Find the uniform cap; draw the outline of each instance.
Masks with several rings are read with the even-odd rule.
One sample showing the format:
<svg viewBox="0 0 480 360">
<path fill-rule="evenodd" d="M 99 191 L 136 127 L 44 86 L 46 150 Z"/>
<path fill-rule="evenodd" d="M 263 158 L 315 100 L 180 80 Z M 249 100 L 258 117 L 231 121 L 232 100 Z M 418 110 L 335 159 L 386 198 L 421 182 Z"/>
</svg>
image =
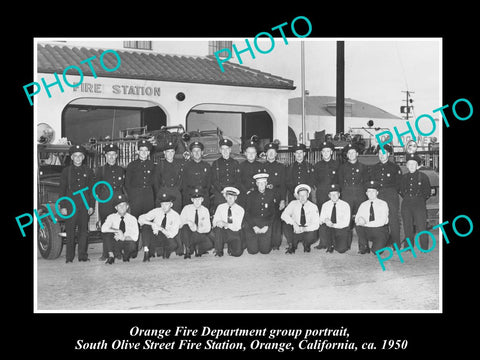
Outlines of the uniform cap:
<svg viewBox="0 0 480 360">
<path fill-rule="evenodd" d="M 340 186 L 337 184 L 331 184 L 329 188 L 329 192 L 331 192 L 335 191 L 340 192 Z"/>
<path fill-rule="evenodd" d="M 106 145 L 105 146 L 103 149 L 104 153 L 106 153 L 112 151 L 118 152 L 119 149 L 117 145 L 112 143 L 110 143 Z"/>
<path fill-rule="evenodd" d="M 227 195 L 231 195 L 238 196 L 240 192 L 237 188 L 233 187 L 225 187 L 222 191 L 223 194 Z"/>
<path fill-rule="evenodd" d="M 197 187 L 193 189 L 190 194 L 190 198 L 196 198 L 203 197 L 203 189 L 199 187 Z"/>
<path fill-rule="evenodd" d="M 144 139 L 143 139 L 141 140 L 137 143 L 137 148 L 139 151 L 141 147 L 147 147 L 150 152 L 152 148 L 152 144 L 148 141 Z"/>
<path fill-rule="evenodd" d="M 204 145 L 200 142 L 197 141 L 190 143 L 189 148 L 190 152 L 191 151 L 195 148 L 200 148 L 203 152 L 204 148 Z"/>
<path fill-rule="evenodd" d="M 320 149 L 321 151 L 324 148 L 329 148 L 333 151 L 334 151 L 334 147 L 333 143 L 332 143 L 328 141 L 325 141 L 321 144 Z"/>
<path fill-rule="evenodd" d="M 358 146 L 355 144 L 350 143 L 346 145 L 343 150 L 345 153 L 349 151 L 351 149 L 353 149 L 357 151 L 358 153 L 359 151 Z"/>
<path fill-rule="evenodd" d="M 121 203 L 126 202 L 128 203 L 128 200 L 127 195 L 123 194 L 119 194 L 113 198 L 112 202 L 114 207 Z"/>
<path fill-rule="evenodd" d="M 223 138 L 225 139 L 220 140 L 219 142 L 219 146 L 225 146 L 223 145 L 231 147 L 233 144 L 231 140 L 227 139 Z"/>
<path fill-rule="evenodd" d="M 81 145 L 74 145 L 69 148 L 69 154 L 71 155 L 75 153 L 79 152 L 85 155 L 86 153 L 86 148 Z"/>
<path fill-rule="evenodd" d="M 380 186 L 379 182 L 378 182 L 374 180 L 369 180 L 371 181 L 368 181 L 366 185 L 366 189 L 374 189 L 378 190 Z"/>
<path fill-rule="evenodd" d="M 393 149 L 391 145 L 386 144 L 382 146 L 384 150 L 389 152 L 389 154 L 393 154 Z M 376 150 L 378 152 L 382 152 L 383 154 L 383 152 L 380 146 L 378 144 Z"/>
<path fill-rule="evenodd" d="M 301 191 L 306 189 L 309 195 L 311 191 L 311 187 L 309 185 L 305 184 L 300 184 L 295 187 L 294 193 L 297 194 Z"/>
<path fill-rule="evenodd" d="M 420 164 L 421 163 L 421 159 L 418 155 L 409 153 L 407 153 L 406 156 L 406 162 L 411 161 L 409 160 L 413 160 L 417 162 L 417 164 Z"/>
<path fill-rule="evenodd" d="M 256 148 L 254 149 L 257 150 L 257 144 L 256 142 L 252 140 L 249 140 L 244 143 L 244 150 L 245 150 L 250 147 Z"/>
<path fill-rule="evenodd" d="M 177 198 L 173 195 L 165 193 L 161 193 L 157 198 L 157 202 L 159 203 L 166 202 L 172 202 Z"/>
<path fill-rule="evenodd" d="M 296 152 L 294 151 L 301 150 L 306 151 L 306 145 L 301 143 L 299 144 L 298 144 L 293 147 L 293 151 Z"/>
<path fill-rule="evenodd" d="M 269 174 L 265 173 L 258 173 L 254 175 L 253 174 L 253 179 L 257 180 L 261 180 L 263 179 L 267 180 L 269 176 Z"/>
<path fill-rule="evenodd" d="M 172 149 L 175 150 L 176 148 L 176 143 L 175 143 L 171 141 L 169 141 L 169 143 L 168 141 L 164 147 L 164 150 L 168 150 Z"/>
<path fill-rule="evenodd" d="M 272 142 L 267 144 L 266 144 L 264 148 L 264 150 L 265 152 L 269 150 L 269 149 L 273 149 L 278 150 L 278 144 L 276 143 Z"/>
</svg>

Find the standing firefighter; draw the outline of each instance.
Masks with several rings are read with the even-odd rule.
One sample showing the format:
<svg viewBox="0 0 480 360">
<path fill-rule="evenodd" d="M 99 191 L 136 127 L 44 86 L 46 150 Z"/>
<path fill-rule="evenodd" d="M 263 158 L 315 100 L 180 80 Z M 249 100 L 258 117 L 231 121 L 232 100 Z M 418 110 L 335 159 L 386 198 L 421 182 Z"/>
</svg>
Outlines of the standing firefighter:
<svg viewBox="0 0 480 360">
<path fill-rule="evenodd" d="M 303 144 L 299 144 L 293 148 L 293 150 L 295 159 L 293 163 L 287 168 L 286 173 L 286 184 L 288 192 L 288 200 L 289 202 L 295 199 L 295 189 L 298 185 L 302 184 L 306 184 L 313 188 L 314 178 L 314 169 L 312 165 L 305 160 L 306 150 L 306 146 Z"/>
<path fill-rule="evenodd" d="M 239 164 L 239 189 L 240 193 L 237 201 L 240 206 L 245 207 L 247 195 L 251 192 L 255 190 L 256 186 L 253 177 L 256 174 L 260 173 L 262 170 L 262 164 L 256 160 L 257 154 L 257 144 L 252 140 L 250 140 L 244 144 L 245 148 L 244 153 L 246 160 Z"/>
<path fill-rule="evenodd" d="M 94 172 L 87 166 L 82 164 L 87 150 L 82 145 L 74 145 L 68 150 L 73 163 L 62 170 L 60 181 L 59 198 L 67 197 L 72 200 L 65 203 L 66 206 L 60 208 L 60 213 L 64 216 L 70 216 L 65 220 L 66 240 L 66 263 L 73 262 L 75 255 L 75 229 L 78 225 L 78 261 L 89 261 L 87 252 L 88 248 L 87 237 L 89 216 L 93 214 L 95 201 L 91 192 L 92 187 L 94 183 Z"/>
<path fill-rule="evenodd" d="M 227 139 L 222 139 L 219 143 L 220 152 L 222 156 L 213 162 L 211 168 L 212 178 L 211 178 L 213 194 L 213 209 L 216 209 L 217 206 L 225 201 L 225 197 L 223 196 L 222 192 L 225 187 L 234 187 L 238 186 L 239 176 L 239 165 L 238 161 L 230 157 L 231 151 L 232 141 Z"/>
<path fill-rule="evenodd" d="M 268 254 L 272 249 L 272 226 L 275 214 L 275 208 L 277 205 L 273 190 L 267 188 L 267 182 L 268 174 L 264 173 L 253 175 L 256 181 L 257 189 L 249 194 L 247 198 L 247 202 L 245 210 L 245 218 L 246 222 L 244 227 L 247 250 L 249 254 L 256 254 L 259 252 L 263 254 Z"/>
<path fill-rule="evenodd" d="M 400 237 L 399 201 L 399 193 L 402 174 L 400 167 L 389 160 L 389 155 L 393 153 L 393 148 L 389 145 L 384 145 L 385 154 L 379 147 L 377 147 L 379 162 L 371 167 L 370 172 L 370 179 L 378 183 L 378 198 L 387 202 L 389 210 L 389 231 L 390 235 L 387 245 L 393 245 L 395 242 L 399 248 L 401 244 Z"/>
<path fill-rule="evenodd" d="M 182 202 L 182 206 L 188 205 L 191 202 L 190 197 L 191 192 L 197 187 L 200 187 L 204 196 L 204 200 L 203 204 L 208 210 L 210 205 L 211 168 L 209 164 L 202 160 L 204 146 L 201 142 L 195 141 L 190 144 L 189 149 L 191 153 L 191 158 L 185 164 L 183 169 L 182 190 L 183 199 Z"/>
<path fill-rule="evenodd" d="M 318 208 L 315 204 L 308 200 L 312 188 L 306 184 L 300 184 L 295 189 L 295 193 L 297 196 L 297 200 L 292 200 L 284 210 L 281 217 L 286 224 L 284 227 L 284 232 L 290 246 L 286 252 L 288 254 L 294 254 L 299 242 L 301 242 L 303 246 L 304 252 L 310 252 L 311 246 L 318 239 L 318 231 L 320 220 Z"/>
<path fill-rule="evenodd" d="M 119 195 L 124 194 L 125 173 L 125 169 L 117 164 L 116 162 L 118 155 L 118 149 L 117 145 L 110 143 L 105 146 L 103 150 L 106 158 L 106 164 L 96 169 L 95 174 L 96 182 L 100 181 L 104 181 L 108 182 L 113 190 L 113 195 L 111 200 L 105 203 L 101 202 L 98 203 L 99 218 L 102 225 L 106 221 L 107 216 L 115 212 L 115 200 Z M 106 185 L 100 184 L 97 188 L 96 192 L 99 199 L 107 199 L 110 195 L 110 191 Z M 100 257 L 100 261 L 105 261 L 108 256 L 106 243 L 103 241 L 103 248 L 102 257 Z"/>
<path fill-rule="evenodd" d="M 179 160 L 174 158 L 176 149 L 176 144 L 171 141 L 166 144 L 164 151 L 163 150 L 165 158 L 159 162 L 155 170 L 155 193 L 157 194 L 166 193 L 175 197 L 173 204 L 173 208 L 178 214 L 182 209 L 182 202 L 181 191 L 183 167 L 185 163 L 183 159 Z"/>
<path fill-rule="evenodd" d="M 427 176 L 418 170 L 418 166 L 421 160 L 417 155 L 411 154 L 406 154 L 406 164 L 408 172 L 401 177 L 400 194 L 403 198 L 401 208 L 405 237 L 410 239 L 412 246 L 415 242 L 414 235 L 422 231 L 426 230 L 426 222 L 427 216 L 426 201 L 430 196 L 430 182 Z M 422 249 L 427 250 L 428 248 L 429 238 L 427 234 L 420 235 L 420 245 Z M 404 247 L 409 246 L 405 242 Z"/>
<path fill-rule="evenodd" d="M 339 169 L 339 181 L 341 189 L 342 199 L 350 205 L 352 219 L 356 213 L 358 208 L 362 202 L 366 200 L 365 188 L 365 184 L 368 180 L 368 168 L 363 164 L 358 161 L 358 148 L 353 144 L 349 144 L 342 150 L 346 153 L 348 161 L 342 164 Z M 352 238 L 352 233 L 354 225 L 353 218 L 350 223 L 349 244 L 350 249 Z"/>
<path fill-rule="evenodd" d="M 274 195 L 275 205 L 273 221 L 271 225 L 272 249 L 274 250 L 278 250 L 281 244 L 282 238 L 282 226 L 280 216 L 286 205 L 286 178 L 285 167 L 283 164 L 276 160 L 278 148 L 278 144 L 274 142 L 265 145 L 264 150 L 266 153 L 266 161 L 263 165 L 263 170 L 268 176 L 268 183 L 267 188 L 272 190 Z"/>
</svg>

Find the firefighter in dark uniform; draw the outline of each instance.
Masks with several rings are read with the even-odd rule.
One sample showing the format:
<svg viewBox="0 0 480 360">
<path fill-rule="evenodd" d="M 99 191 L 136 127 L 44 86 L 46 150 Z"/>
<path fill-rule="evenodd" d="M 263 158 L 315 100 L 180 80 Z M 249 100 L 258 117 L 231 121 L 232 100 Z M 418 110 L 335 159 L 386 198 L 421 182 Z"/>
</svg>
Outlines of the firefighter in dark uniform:
<svg viewBox="0 0 480 360">
<path fill-rule="evenodd" d="M 59 203 L 60 213 L 64 216 L 72 216 L 65 220 L 66 242 L 66 263 L 72 263 L 75 256 L 75 229 L 78 225 L 78 261 L 89 261 L 87 252 L 88 248 L 87 237 L 89 216 L 94 213 L 95 200 L 91 191 L 94 184 L 94 172 L 87 166 L 82 164 L 87 150 L 82 145 L 75 145 L 70 147 L 69 152 L 72 162 L 71 164 L 63 169 L 60 179 L 59 198 L 68 197 L 74 202 L 75 206 L 74 209 L 70 201 L 64 200 Z M 88 187 L 88 190 L 82 191 L 81 190 Z M 82 193 L 85 198 L 83 200 Z M 62 202 L 64 206 L 60 205 Z"/>
<path fill-rule="evenodd" d="M 211 168 L 209 164 L 202 160 L 204 146 L 201 142 L 195 141 L 190 144 L 189 149 L 191 153 L 191 158 L 185 164 L 183 169 L 182 188 L 182 194 L 183 198 L 182 205 L 183 207 L 191 202 L 190 197 L 191 192 L 197 187 L 201 187 L 204 195 L 204 200 L 203 204 L 208 210 L 210 207 L 210 198 L 211 176 Z"/>
<path fill-rule="evenodd" d="M 244 227 L 247 250 L 249 254 L 256 254 L 259 252 L 263 254 L 268 254 L 272 249 L 272 226 L 276 212 L 275 208 L 277 205 L 275 195 L 273 190 L 267 188 L 267 182 L 268 174 L 264 173 L 253 175 L 256 181 L 257 189 L 249 194 L 247 198 L 247 202 L 245 210 L 245 222 Z"/>
<path fill-rule="evenodd" d="M 393 245 L 395 242 L 399 248 L 401 244 L 400 237 L 399 201 L 400 184 L 402 173 L 400 167 L 389 160 L 389 155 L 393 154 L 393 148 L 389 145 L 384 145 L 385 153 L 377 146 L 379 162 L 370 168 L 370 179 L 378 183 L 378 198 L 387 202 L 389 210 L 389 226 L 390 238 L 386 245 Z"/>
<path fill-rule="evenodd" d="M 244 208 L 246 204 L 246 198 L 249 193 L 255 190 L 256 186 L 253 177 L 256 174 L 262 172 L 262 165 L 257 159 L 257 144 L 254 140 L 250 140 L 245 143 L 244 154 L 246 158 L 239 166 L 239 179 L 238 188 L 240 192 L 237 203 Z"/>
<path fill-rule="evenodd" d="M 288 194 L 288 202 L 292 201 L 296 199 L 294 190 L 298 185 L 302 184 L 306 184 L 313 188 L 314 182 L 314 169 L 312 165 L 306 161 L 305 157 L 306 153 L 306 146 L 303 144 L 297 144 L 293 149 L 295 160 L 291 165 L 289 165 L 286 171 L 286 183 Z"/>
<path fill-rule="evenodd" d="M 427 218 L 426 201 L 431 195 L 431 185 L 429 179 L 426 174 L 417 170 L 421 160 L 416 154 L 406 154 L 406 165 L 409 172 L 402 176 L 400 184 L 400 194 L 403 199 L 401 206 L 401 213 L 404 227 L 405 237 L 410 239 L 410 243 L 414 246 L 415 240 L 414 234 L 426 230 L 426 222 Z M 429 238 L 427 234 L 421 234 L 419 244 L 423 250 L 428 250 Z M 405 241 L 404 247 L 409 246 Z"/>
<path fill-rule="evenodd" d="M 238 187 L 239 177 L 239 165 L 238 161 L 230 157 L 231 151 L 232 141 L 228 139 L 222 139 L 219 143 L 220 152 L 222 156 L 212 163 L 211 170 L 212 178 L 211 178 L 213 197 L 213 209 L 215 210 L 219 204 L 223 203 L 226 201 L 222 192 L 225 187 Z"/>
<path fill-rule="evenodd" d="M 125 186 L 129 200 L 130 208 L 130 213 L 137 218 L 142 214 L 146 213 L 154 208 L 155 203 L 154 186 L 155 166 L 153 161 L 148 158 L 153 145 L 144 139 L 138 142 L 137 146 L 139 157 L 135 160 L 129 163 L 126 170 L 125 182 Z"/>
<path fill-rule="evenodd" d="M 125 169 L 122 167 L 116 164 L 116 162 L 118 155 L 118 149 L 117 145 L 110 143 L 105 146 L 103 150 L 106 158 L 106 165 L 97 168 L 95 172 L 95 182 L 102 181 L 108 182 L 113 190 L 113 195 L 111 200 L 104 203 L 98 202 L 99 219 L 102 226 L 108 215 L 116 212 L 114 204 L 117 197 L 125 193 L 124 185 L 125 179 Z M 102 200 L 107 199 L 110 195 L 110 190 L 105 184 L 100 184 L 96 189 L 97 197 Z M 108 258 L 108 255 L 106 243 L 104 241 L 102 255 L 99 260 L 104 261 Z"/>
<path fill-rule="evenodd" d="M 182 202 L 181 191 L 183 167 L 186 162 L 182 159 L 175 159 L 176 143 L 169 141 L 163 150 L 165 158 L 159 161 L 155 170 L 155 180 L 154 185 L 156 194 L 166 193 L 176 198 L 173 202 L 173 209 L 178 213 L 180 213 L 182 209 Z"/>
<path fill-rule="evenodd" d="M 155 195 L 154 188 L 155 166 L 154 162 L 148 158 L 153 145 L 149 141 L 142 139 L 137 144 L 138 158 L 129 163 L 126 169 L 125 180 L 125 187 L 129 200 L 131 214 L 138 219 L 139 216 L 148 212 L 155 207 Z M 130 257 L 136 258 L 137 254 L 136 252 Z M 137 240 L 136 244 L 138 252 L 139 243 Z"/>
<path fill-rule="evenodd" d="M 331 158 L 334 150 L 334 145 L 328 141 L 324 141 L 321 145 L 320 149 L 321 151 L 321 160 L 316 163 L 314 167 L 314 183 L 316 187 L 316 203 L 319 210 L 321 212 L 322 205 L 330 199 L 329 196 L 332 184 L 338 184 L 338 174 L 340 165 L 338 161 Z M 319 235 L 320 239 L 319 244 L 314 248 L 321 249 L 327 249 L 329 240 L 325 231 L 319 231 Z"/>
<path fill-rule="evenodd" d="M 351 143 L 344 147 L 343 152 L 346 153 L 348 161 L 342 164 L 339 168 L 339 184 L 341 188 L 341 195 L 343 200 L 348 203 L 350 207 L 352 219 L 350 223 L 349 246 L 350 249 L 352 238 L 352 233 L 354 225 L 353 219 L 360 204 L 366 200 L 365 188 L 365 184 L 368 180 L 369 174 L 367 166 L 358 161 L 358 149 L 356 145 Z"/>
<path fill-rule="evenodd" d="M 267 188 L 272 189 L 275 196 L 275 209 L 274 220 L 272 226 L 272 250 L 279 250 L 282 239 L 282 231 L 281 214 L 286 206 L 286 169 L 284 165 L 276 160 L 278 148 L 278 143 L 272 142 L 265 145 L 264 150 L 266 154 L 266 161 L 263 165 L 263 172 L 268 174 L 268 183 Z"/>
</svg>

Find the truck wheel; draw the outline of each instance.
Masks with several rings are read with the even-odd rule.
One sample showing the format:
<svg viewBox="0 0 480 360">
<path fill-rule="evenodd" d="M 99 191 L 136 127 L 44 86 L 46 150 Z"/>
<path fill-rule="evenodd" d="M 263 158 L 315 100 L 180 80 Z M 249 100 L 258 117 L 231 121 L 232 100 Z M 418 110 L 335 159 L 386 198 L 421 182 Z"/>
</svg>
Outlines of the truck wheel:
<svg viewBox="0 0 480 360">
<path fill-rule="evenodd" d="M 42 221 L 44 228 L 42 229 L 38 224 L 38 236 L 37 240 L 38 244 L 38 248 L 42 257 L 45 259 L 55 259 L 59 257 L 62 251 L 63 244 L 63 240 L 61 236 L 59 236 L 61 228 L 58 222 L 54 224 L 50 218 L 46 218 Z"/>
</svg>

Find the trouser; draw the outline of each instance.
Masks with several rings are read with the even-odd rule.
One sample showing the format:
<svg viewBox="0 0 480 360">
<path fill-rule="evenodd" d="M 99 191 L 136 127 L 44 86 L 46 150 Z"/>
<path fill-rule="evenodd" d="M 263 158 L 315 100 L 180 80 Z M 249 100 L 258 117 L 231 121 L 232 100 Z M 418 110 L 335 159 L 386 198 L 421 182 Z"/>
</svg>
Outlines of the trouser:
<svg viewBox="0 0 480 360">
<path fill-rule="evenodd" d="M 359 250 L 362 251 L 369 249 L 369 241 L 371 241 L 372 245 L 371 249 L 374 253 L 380 249 L 384 248 L 386 246 L 389 236 L 388 224 L 380 227 L 373 227 L 357 226 L 358 242 L 359 246 Z"/>
<path fill-rule="evenodd" d="M 398 193 L 395 188 L 385 188 L 379 190 L 378 198 L 387 202 L 389 210 L 389 238 L 387 241 L 387 245 L 391 245 L 396 244 L 400 247 L 401 242 L 400 237 L 399 201 L 399 197 Z"/>
<path fill-rule="evenodd" d="M 346 186 L 343 190 L 342 188 L 341 197 L 342 199 L 349 204 L 351 212 L 351 219 L 349 227 L 348 242 L 348 246 L 350 250 L 353 236 L 353 229 L 355 226 L 354 217 L 356 214 L 361 203 L 367 199 L 364 186 Z"/>
<path fill-rule="evenodd" d="M 123 259 L 130 259 L 133 253 L 136 252 L 136 241 L 129 240 L 119 241 L 115 241 L 113 233 L 102 233 L 102 237 L 107 253 L 107 257 L 109 252 L 112 252 L 115 256 L 119 254 L 123 256 Z"/>
<path fill-rule="evenodd" d="M 292 249 L 297 249 L 298 243 L 302 243 L 304 249 L 310 249 L 311 245 L 317 241 L 318 235 L 318 231 L 311 231 L 299 233 L 294 233 L 293 226 L 285 223 L 283 226 L 286 239 Z"/>
<path fill-rule="evenodd" d="M 338 253 L 343 253 L 350 249 L 351 241 L 351 231 L 349 227 L 341 228 L 335 228 L 329 227 L 325 224 L 321 224 L 319 228 L 320 238 L 325 238 L 325 244 L 327 248 L 333 247 Z"/>
<path fill-rule="evenodd" d="M 172 209 L 179 213 L 179 215 L 182 209 L 182 195 L 178 187 L 171 187 L 163 186 L 158 189 L 157 198 L 159 194 L 165 193 L 169 195 L 175 196 L 175 200 L 171 203 L 173 203 Z M 160 203 L 156 203 L 154 207 L 160 207 Z"/>
<path fill-rule="evenodd" d="M 192 232 L 188 225 L 184 225 L 180 230 L 181 241 L 185 249 L 185 254 L 191 254 L 195 252 L 196 254 L 201 255 L 212 249 L 214 244 L 212 239 L 210 233 L 204 233 Z"/>
<path fill-rule="evenodd" d="M 269 254 L 272 248 L 272 224 L 268 224 L 268 230 L 263 234 L 256 234 L 253 229 L 253 226 L 246 224 L 244 228 L 246 244 L 246 247 L 249 254 L 256 254 L 259 252 L 263 254 Z"/>
<path fill-rule="evenodd" d="M 178 235 L 173 238 L 167 238 L 160 230 L 156 236 L 153 232 L 151 226 L 147 225 L 143 225 L 141 230 L 142 236 L 144 243 L 143 245 L 147 247 L 150 253 L 153 253 L 157 248 L 161 248 L 161 251 L 167 259 L 173 251 L 176 251 L 177 255 L 183 255 L 183 247 L 180 240 Z"/>
<path fill-rule="evenodd" d="M 155 208 L 154 199 L 154 195 L 153 190 L 150 186 L 146 188 L 130 188 L 128 192 L 129 205 L 130 209 L 130 214 L 134 216 L 138 219 L 139 216 L 148 212 Z M 139 240 L 136 243 L 136 250 L 138 253 Z M 144 243 L 143 235 L 141 242 Z M 136 253 L 131 257 L 136 257 Z"/>
<path fill-rule="evenodd" d="M 214 228 L 213 231 L 215 239 L 215 249 L 217 253 L 223 251 L 225 243 L 229 244 L 228 245 L 228 253 L 232 256 L 238 257 L 242 255 L 245 248 L 242 246 L 241 231 L 233 231 L 229 229 L 219 228 Z"/>
<path fill-rule="evenodd" d="M 279 205 L 277 202 L 275 205 L 276 208 L 275 211 L 274 219 L 272 225 L 272 236 L 271 234 L 272 242 L 272 248 L 277 249 L 281 246 L 282 240 L 282 224 L 281 215 L 283 211 L 284 210 L 280 211 L 278 207 Z"/>
<path fill-rule="evenodd" d="M 77 242 L 78 240 L 78 260 L 88 259 L 88 252 L 87 254 L 88 246 L 87 238 L 88 234 L 88 226 L 89 216 L 84 204 L 76 204 L 76 209 L 74 215 L 70 218 L 65 220 L 66 242 L 66 261 L 72 261 L 75 257 L 75 229 L 78 225 Z"/>
<path fill-rule="evenodd" d="M 403 223 L 405 237 L 410 239 L 411 244 L 414 245 L 415 241 L 415 234 L 420 232 L 426 230 L 427 213 L 425 200 L 423 198 L 415 197 L 407 197 L 403 199 L 401 207 L 401 212 Z M 429 234 L 422 234 L 419 239 L 420 247 L 426 251 L 429 247 Z M 404 247 L 409 246 L 405 242 Z"/>
<path fill-rule="evenodd" d="M 117 212 L 113 204 L 113 200 L 119 195 L 124 193 L 121 189 L 114 189 L 112 199 L 106 203 L 98 202 L 98 211 L 99 219 L 102 225 L 104 223 L 108 215 Z M 108 198 L 110 193 L 105 191 L 100 192 L 102 193 L 97 194 L 97 197 L 102 200 Z M 107 252 L 105 241 L 103 241 L 103 249 L 102 253 L 103 257 L 108 257 L 108 250 Z"/>
</svg>

